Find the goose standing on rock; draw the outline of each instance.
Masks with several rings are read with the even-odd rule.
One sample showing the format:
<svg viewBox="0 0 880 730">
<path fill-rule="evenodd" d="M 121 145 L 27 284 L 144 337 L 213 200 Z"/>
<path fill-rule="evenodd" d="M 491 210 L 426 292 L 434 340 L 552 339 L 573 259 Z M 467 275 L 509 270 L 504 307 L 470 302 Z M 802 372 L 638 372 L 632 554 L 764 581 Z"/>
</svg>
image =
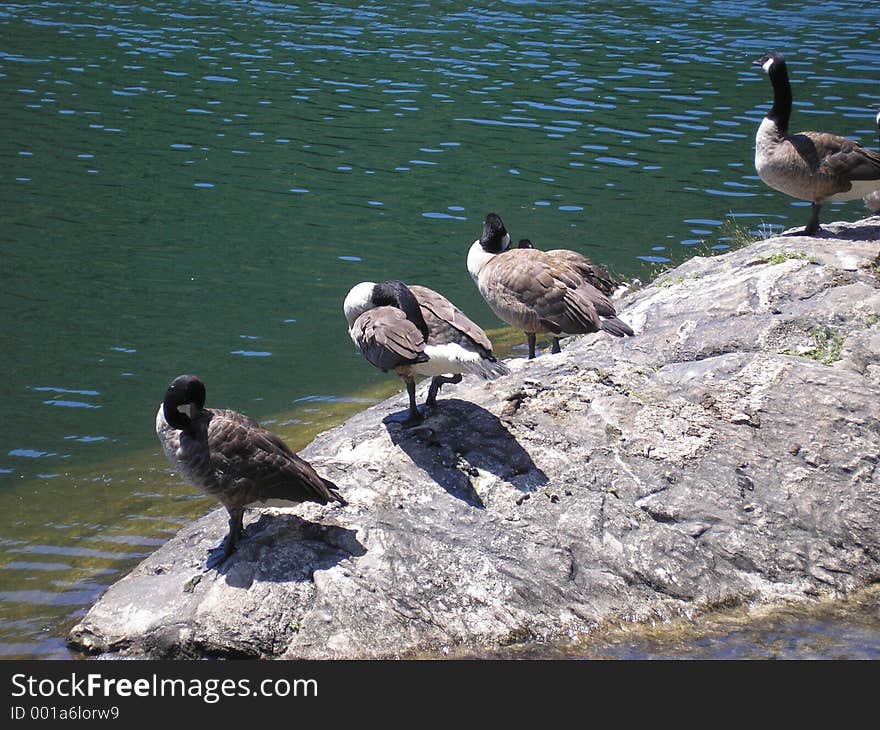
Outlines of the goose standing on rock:
<svg viewBox="0 0 880 730">
<path fill-rule="evenodd" d="M 460 382 L 464 373 L 473 373 L 485 379 L 493 379 L 509 373 L 509 369 L 493 355 L 491 342 L 485 332 L 444 296 L 429 288 L 415 285 L 409 286 L 395 279 L 380 283 L 361 282 L 350 290 L 344 301 L 343 308 L 352 340 L 368 362 L 384 371 L 394 370 L 406 384 L 409 400 L 409 412 L 404 426 L 414 425 L 423 420 L 416 405 L 414 375 L 423 375 L 432 377 L 426 401 L 427 407 L 433 407 L 442 384 Z"/>
<path fill-rule="evenodd" d="M 773 105 L 760 124 L 756 136 L 755 166 L 761 180 L 770 187 L 797 199 L 811 201 L 812 215 L 804 231 L 805 235 L 815 235 L 820 231 L 819 216 L 821 205 L 828 201 L 846 201 L 865 197 L 874 191 L 880 190 L 880 156 L 847 138 L 829 133 L 809 131 L 789 134 L 789 123 L 792 106 L 792 93 L 785 59 L 780 53 L 771 52 L 754 62 L 768 74 L 773 88 Z"/>
<path fill-rule="evenodd" d="M 208 561 L 208 569 L 221 564 L 232 554 L 243 531 L 243 516 L 247 505 L 272 499 L 284 500 L 296 503 L 310 501 L 325 504 L 331 501 L 346 505 L 335 484 L 319 476 L 310 464 L 300 458 L 277 436 L 243 414 L 230 410 L 204 408 L 206 393 L 203 381 L 195 375 L 181 375 L 170 383 L 156 416 L 156 433 L 170 463 L 185 479 L 223 504 L 229 515 L 229 531 L 222 545 L 222 553 Z"/>
<path fill-rule="evenodd" d="M 632 329 L 617 317 L 616 311 L 608 296 L 587 280 L 577 266 L 561 257 L 533 248 L 510 248 L 510 237 L 498 213 L 489 213 L 485 219 L 482 234 L 470 247 L 467 259 L 467 267 L 482 296 L 499 319 L 526 332 L 530 359 L 535 357 L 536 333 L 550 333 L 557 336 L 589 333 L 603 331 L 618 337 L 634 335 Z M 560 352 L 558 338 L 554 337 L 551 353 Z"/>
</svg>

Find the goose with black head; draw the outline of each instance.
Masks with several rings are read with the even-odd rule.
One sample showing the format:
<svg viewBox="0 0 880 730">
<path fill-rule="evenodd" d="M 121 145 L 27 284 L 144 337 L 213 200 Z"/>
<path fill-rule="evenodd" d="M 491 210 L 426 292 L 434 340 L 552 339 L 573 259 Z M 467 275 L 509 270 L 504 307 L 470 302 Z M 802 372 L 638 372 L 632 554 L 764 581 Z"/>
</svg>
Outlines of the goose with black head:
<svg viewBox="0 0 880 730">
<path fill-rule="evenodd" d="M 440 389 L 444 384 L 461 382 L 463 373 L 472 373 L 484 379 L 493 379 L 509 373 L 508 367 L 494 356 L 491 342 L 485 332 L 448 299 L 432 289 L 395 280 L 380 283 L 362 282 L 352 287 L 344 301 L 343 308 L 351 339 L 367 361 L 384 372 L 394 370 L 405 383 L 409 398 L 409 410 L 404 425 L 413 426 L 422 420 L 415 398 L 415 375 L 432 377 L 426 401 L 427 407 L 434 407 Z"/>
<path fill-rule="evenodd" d="M 233 410 L 205 408 L 206 390 L 203 381 L 196 375 L 180 375 L 170 383 L 156 415 L 155 429 L 165 454 L 172 466 L 188 481 L 223 504 L 229 515 L 229 530 L 218 555 L 208 560 L 207 568 L 219 566 L 233 553 L 242 534 L 245 508 L 249 505 L 270 500 L 347 504 L 334 483 L 319 476 L 311 465 L 299 457 L 275 434 L 262 427 L 254 420 Z"/>
<path fill-rule="evenodd" d="M 489 213 L 485 218 L 481 236 L 470 247 L 467 258 L 467 268 L 485 301 L 500 319 L 524 331 L 527 337 L 529 360 L 535 357 L 536 334 L 544 332 L 554 335 L 553 353 L 559 351 L 558 336 L 590 333 L 602 331 L 618 337 L 633 336 L 633 330 L 618 317 L 614 306 L 608 296 L 587 280 L 577 267 L 564 259 L 534 248 L 510 248 L 511 238 L 498 213 Z"/>
<path fill-rule="evenodd" d="M 792 92 L 785 58 L 779 52 L 770 52 L 754 62 L 769 76 L 773 90 L 773 104 L 756 132 L 755 167 L 761 180 L 770 187 L 794 198 L 811 202 L 811 216 L 804 230 L 805 235 L 816 235 L 821 231 L 819 219 L 821 206 L 827 202 L 845 201 L 863 198 L 880 189 L 880 156 L 848 138 L 826 132 L 806 131 L 792 134 L 789 129 L 792 106 Z"/>
</svg>

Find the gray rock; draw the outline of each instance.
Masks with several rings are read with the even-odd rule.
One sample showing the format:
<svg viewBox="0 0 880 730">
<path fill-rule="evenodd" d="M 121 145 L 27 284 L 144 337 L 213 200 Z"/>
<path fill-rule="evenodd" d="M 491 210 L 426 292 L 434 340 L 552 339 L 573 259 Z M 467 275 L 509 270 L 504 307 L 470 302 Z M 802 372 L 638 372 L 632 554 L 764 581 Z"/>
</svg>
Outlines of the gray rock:
<svg viewBox="0 0 880 730">
<path fill-rule="evenodd" d="M 69 635 L 70 645 L 92 652 L 158 657 L 235 656 L 298 658 L 399 657 L 456 646 L 476 647 L 577 635 L 602 625 L 697 614 L 722 606 L 842 594 L 880 579 L 880 219 L 872 218 L 853 224 L 827 224 L 834 237 L 779 236 L 724 255 L 692 259 L 621 302 L 620 311 L 638 335 L 624 340 L 595 334 L 566 341 L 562 354 L 510 360 L 512 375 L 489 384 L 469 379 L 444 389 L 436 409 L 421 427 L 404 431 L 393 417 L 406 410 L 405 394 L 370 408 L 315 439 L 301 454 L 340 487 L 350 506 L 251 509 L 241 547 L 221 572 L 202 572 L 206 554 L 225 534 L 225 513 L 218 509 L 188 527 L 107 591 Z"/>
</svg>

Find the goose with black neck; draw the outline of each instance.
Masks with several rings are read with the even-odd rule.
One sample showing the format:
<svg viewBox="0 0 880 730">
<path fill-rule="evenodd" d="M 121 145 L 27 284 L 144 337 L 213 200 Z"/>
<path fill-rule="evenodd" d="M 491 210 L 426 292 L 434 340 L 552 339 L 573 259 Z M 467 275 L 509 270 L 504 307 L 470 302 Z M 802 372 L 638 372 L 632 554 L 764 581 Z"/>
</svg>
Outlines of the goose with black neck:
<svg viewBox="0 0 880 730">
<path fill-rule="evenodd" d="M 247 505 L 270 500 L 347 504 L 334 483 L 319 476 L 311 465 L 299 457 L 276 435 L 241 413 L 231 410 L 205 408 L 206 392 L 204 382 L 196 375 L 180 375 L 171 382 L 156 414 L 155 429 L 166 456 L 174 468 L 188 481 L 223 504 L 229 515 L 229 532 L 221 545 L 208 560 L 205 568 L 219 567 L 234 551 L 243 533 L 243 518 Z"/>
<path fill-rule="evenodd" d="M 461 382 L 463 373 L 472 373 L 483 379 L 493 379 L 509 373 L 508 367 L 494 356 L 491 342 L 485 332 L 442 294 L 423 286 L 409 285 L 395 279 L 379 283 L 362 282 L 352 287 L 342 304 L 351 339 L 367 361 L 384 372 L 394 370 L 406 384 L 409 401 L 409 410 L 403 426 L 417 425 L 423 420 L 416 403 L 415 375 L 423 375 L 432 377 L 426 401 L 427 408 L 435 406 L 438 393 L 444 384 Z"/>
<path fill-rule="evenodd" d="M 761 180 L 770 187 L 794 198 L 811 202 L 811 216 L 804 230 L 804 235 L 817 235 L 821 231 L 819 219 L 821 206 L 827 202 L 847 201 L 863 198 L 880 189 L 880 155 L 845 137 L 826 132 L 806 131 L 793 134 L 788 130 L 792 108 L 792 93 L 786 62 L 782 54 L 771 52 L 754 62 L 769 76 L 773 89 L 773 104 L 756 132 L 755 167 Z"/>
<path fill-rule="evenodd" d="M 529 360 L 535 357 L 536 334 L 544 333 L 554 334 L 553 353 L 559 353 L 558 336 L 583 334 L 603 331 L 618 337 L 634 335 L 633 330 L 619 318 L 610 299 L 585 278 L 582 272 L 563 257 L 529 247 L 510 249 L 511 237 L 498 213 L 489 213 L 485 219 L 481 235 L 470 247 L 467 257 L 467 268 L 485 301 L 499 318 L 524 332 L 527 337 Z"/>
</svg>

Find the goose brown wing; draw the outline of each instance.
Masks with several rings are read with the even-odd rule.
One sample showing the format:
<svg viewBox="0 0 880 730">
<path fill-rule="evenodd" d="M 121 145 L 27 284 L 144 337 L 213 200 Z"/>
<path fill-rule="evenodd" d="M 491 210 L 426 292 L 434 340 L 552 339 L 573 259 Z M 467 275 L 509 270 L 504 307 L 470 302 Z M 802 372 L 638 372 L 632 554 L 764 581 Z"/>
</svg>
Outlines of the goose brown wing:
<svg viewBox="0 0 880 730">
<path fill-rule="evenodd" d="M 862 147 L 854 142 L 842 148 L 839 152 L 825 158 L 822 163 L 822 169 L 833 175 L 851 180 L 880 180 L 880 156 L 873 152 Z"/>
<path fill-rule="evenodd" d="M 819 175 L 840 180 L 871 180 L 880 179 L 880 155 L 863 147 L 852 139 L 828 133 L 804 132 L 792 136 L 791 140 L 799 152 Z M 848 185 L 843 189 L 849 189 Z"/>
<path fill-rule="evenodd" d="M 452 342 L 468 346 L 467 339 L 490 355 L 492 351 L 492 344 L 484 330 L 466 316 L 463 312 L 444 296 L 429 288 L 411 284 L 410 289 L 416 297 L 430 332 L 427 344 L 440 345 Z"/>
<path fill-rule="evenodd" d="M 384 306 L 366 311 L 357 318 L 353 324 L 351 334 L 358 348 L 367 360 L 376 367 L 386 371 L 401 365 L 427 361 L 427 357 L 424 353 L 425 342 L 422 334 L 416 326 L 408 320 L 404 312 L 394 307 Z"/>
<path fill-rule="evenodd" d="M 586 301 L 588 304 L 578 304 L 579 308 L 586 313 L 589 319 L 589 323 L 587 331 L 591 332 L 600 329 L 618 337 L 635 335 L 630 326 L 618 318 L 614 305 L 608 297 L 600 290 L 585 281 L 576 291 L 577 297 Z M 594 318 L 593 314 L 599 316 Z"/>
<path fill-rule="evenodd" d="M 546 252 L 555 258 L 568 264 L 590 284 L 607 296 L 611 296 L 618 285 L 611 277 L 608 272 L 595 264 L 587 257 L 575 251 L 566 249 L 554 249 Z"/>
<path fill-rule="evenodd" d="M 235 411 L 213 411 L 207 431 L 207 438 L 212 466 L 215 473 L 224 475 L 221 500 L 242 505 L 269 499 L 282 499 L 296 502 L 311 501 L 325 504 L 329 501 L 342 501 L 332 483 L 319 477 L 313 467 L 294 453 L 277 435 L 263 428 Z"/>
<path fill-rule="evenodd" d="M 588 282 L 584 282 L 577 290 L 583 297 L 587 299 L 598 314 L 603 317 L 613 317 L 617 315 L 616 310 L 612 302 L 609 297 L 597 288 Z"/>
<path fill-rule="evenodd" d="M 584 283 L 580 288 L 567 290 L 565 298 L 565 319 L 559 322 L 561 331 L 568 333 L 581 333 L 598 331 L 601 327 L 601 321 L 597 312 L 595 295 L 603 296 L 598 290 Z"/>
<path fill-rule="evenodd" d="M 489 264 L 493 266 L 489 273 L 497 294 L 507 300 L 515 300 L 531 312 L 544 329 L 557 333 L 576 333 L 597 331 L 601 325 L 593 299 L 607 300 L 599 291 L 587 284 L 570 266 L 556 261 L 546 253 L 535 249 L 515 249 L 495 257 Z"/>
</svg>

